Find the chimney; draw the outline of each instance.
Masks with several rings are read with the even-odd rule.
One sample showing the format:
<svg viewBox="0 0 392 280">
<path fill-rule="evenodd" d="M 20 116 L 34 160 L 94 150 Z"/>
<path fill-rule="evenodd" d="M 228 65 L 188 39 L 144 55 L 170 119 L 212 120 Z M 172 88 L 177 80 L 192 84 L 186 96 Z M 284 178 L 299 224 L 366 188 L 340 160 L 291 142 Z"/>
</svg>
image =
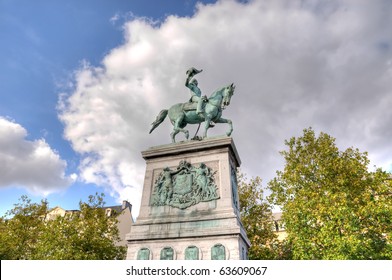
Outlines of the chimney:
<svg viewBox="0 0 392 280">
<path fill-rule="evenodd" d="M 131 212 L 132 208 L 132 203 L 131 205 L 128 201 L 124 200 L 123 200 L 122 204 L 122 208 L 121 209 L 123 210 L 129 207 Z"/>
</svg>

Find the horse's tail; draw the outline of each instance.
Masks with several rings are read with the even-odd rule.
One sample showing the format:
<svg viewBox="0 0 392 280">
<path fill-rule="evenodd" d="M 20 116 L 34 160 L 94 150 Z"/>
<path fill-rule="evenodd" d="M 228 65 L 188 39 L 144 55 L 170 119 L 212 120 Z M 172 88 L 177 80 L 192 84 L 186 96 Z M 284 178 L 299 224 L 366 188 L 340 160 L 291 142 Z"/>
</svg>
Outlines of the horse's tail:
<svg viewBox="0 0 392 280">
<path fill-rule="evenodd" d="M 150 133 L 158 126 L 163 122 L 166 117 L 168 113 L 168 110 L 164 109 L 166 110 L 162 110 L 158 115 L 155 121 L 151 124 L 152 126 L 152 127 L 149 132 Z"/>
</svg>

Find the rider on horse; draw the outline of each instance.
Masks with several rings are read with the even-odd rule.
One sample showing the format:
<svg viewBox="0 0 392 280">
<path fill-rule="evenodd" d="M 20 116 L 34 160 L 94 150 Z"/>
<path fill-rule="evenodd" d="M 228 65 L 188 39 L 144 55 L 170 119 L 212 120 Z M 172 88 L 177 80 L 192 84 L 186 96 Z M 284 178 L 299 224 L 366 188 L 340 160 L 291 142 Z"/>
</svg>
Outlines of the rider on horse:
<svg viewBox="0 0 392 280">
<path fill-rule="evenodd" d="M 198 74 L 198 73 L 202 72 L 202 70 L 198 70 L 193 67 L 186 71 L 187 77 L 185 84 L 185 86 L 189 88 L 191 91 L 192 96 L 190 100 L 190 102 L 197 102 L 197 106 L 196 113 L 201 116 L 205 115 L 204 114 L 204 109 L 203 102 L 206 102 L 207 98 L 206 96 L 201 97 L 201 91 L 198 86 L 198 83 L 196 79 L 192 79 L 194 75 Z"/>
<path fill-rule="evenodd" d="M 153 123 L 149 133 L 150 133 L 164 121 L 167 116 L 169 117 L 170 121 L 173 126 L 173 130 L 171 134 L 172 142 L 175 143 L 175 136 L 180 132 L 184 133 L 187 140 L 189 137 L 189 131 L 184 127 L 188 124 L 200 124 L 204 122 L 204 133 L 203 138 L 207 138 L 207 130 L 215 125 L 213 123 L 227 123 L 230 129 L 226 132 L 226 136 L 230 136 L 233 130 L 232 121 L 229 119 L 222 118 L 222 110 L 230 104 L 230 99 L 234 93 L 235 87 L 233 83 L 214 91 L 208 99 L 205 96 L 201 97 L 201 91 L 198 87 L 198 83 L 193 77 L 202 71 L 192 67 L 186 72 L 187 76 L 185 84 L 191 91 L 192 97 L 190 101 L 186 103 L 178 103 L 173 105 L 168 109 L 163 109 L 158 115 Z"/>
<path fill-rule="evenodd" d="M 195 75 L 203 71 L 202 69 L 200 70 L 195 69 L 197 68 L 192 67 L 191 68 L 187 70 L 186 75 L 187 73 L 187 78 L 185 84 L 185 86 L 189 88 L 191 91 L 192 96 L 190 100 L 191 104 L 193 102 L 197 102 L 197 105 L 196 112 L 200 117 L 204 117 L 204 103 L 208 101 L 207 97 L 205 95 L 201 97 L 201 91 L 199 87 L 198 86 L 198 82 L 196 79 L 192 79 Z M 214 127 L 214 125 L 212 121 L 210 123 L 210 127 Z"/>
</svg>

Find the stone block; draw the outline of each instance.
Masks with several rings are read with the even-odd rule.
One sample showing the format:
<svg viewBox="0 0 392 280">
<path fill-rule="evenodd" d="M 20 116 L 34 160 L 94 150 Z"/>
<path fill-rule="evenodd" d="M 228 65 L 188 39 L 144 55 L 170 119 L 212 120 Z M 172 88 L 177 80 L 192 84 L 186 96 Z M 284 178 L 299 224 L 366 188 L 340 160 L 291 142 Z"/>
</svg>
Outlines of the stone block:
<svg viewBox="0 0 392 280">
<path fill-rule="evenodd" d="M 146 170 L 140 212 L 138 219 L 127 236 L 128 244 L 127 259 L 136 259 L 140 258 L 157 259 L 163 258 L 184 259 L 188 258 L 209 259 L 219 258 L 228 259 L 246 259 L 247 251 L 250 244 L 240 220 L 239 205 L 236 177 L 236 168 L 241 164 L 233 139 L 229 137 L 207 138 L 202 141 L 189 141 L 153 147 L 141 153 L 146 162 Z"/>
</svg>

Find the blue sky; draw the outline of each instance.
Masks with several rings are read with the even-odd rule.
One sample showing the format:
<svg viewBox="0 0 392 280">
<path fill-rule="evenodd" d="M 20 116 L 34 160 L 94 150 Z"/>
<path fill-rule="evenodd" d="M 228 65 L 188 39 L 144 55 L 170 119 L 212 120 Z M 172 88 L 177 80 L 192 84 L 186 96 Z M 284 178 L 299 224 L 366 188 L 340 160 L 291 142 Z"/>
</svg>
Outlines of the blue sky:
<svg viewBox="0 0 392 280">
<path fill-rule="evenodd" d="M 24 0 L 0 0 L 0 33 L 2 38 L 0 48 L 0 116 L 12 120 L 25 128 L 28 133 L 25 140 L 32 141 L 43 138 L 67 163 L 66 174 L 77 173 L 79 158 L 63 135 L 63 125 L 58 118 L 57 105 L 60 91 L 70 80 L 75 70 L 85 61 L 98 65 L 109 51 L 123 42 L 123 23 L 133 17 L 147 17 L 155 21 L 163 21 L 167 15 L 191 16 L 195 10 L 195 0 L 171 0 L 165 1 L 143 0 L 72 0 L 68 1 L 54 0 L 40 0 L 36 1 Z M 77 208 L 79 201 L 96 192 L 105 192 L 105 190 L 93 184 L 77 182 L 61 192 L 52 194 L 47 197 L 51 206 L 61 205 L 66 208 Z M 13 206 L 21 195 L 26 194 L 38 201 L 44 196 L 27 190 L 17 183 L 10 186 L 3 186 L 0 190 L 0 215 Z M 106 194 L 107 205 L 119 203 L 110 194 Z M 202 1 L 207 3 L 216 1 Z"/>
<path fill-rule="evenodd" d="M 392 172 L 392 112 L 390 108 L 392 104 L 392 3 L 386 0 L 364 1 L 301 1 L 269 0 L 249 1 L 138 0 L 28 1 L 0 0 L 0 62 L 0 166 L 0 215 L 12 206 L 23 193 L 37 200 L 46 197 L 52 207 L 58 205 L 68 209 L 77 209 L 79 201 L 96 192 L 105 192 L 107 205 L 117 204 L 123 199 L 130 200 L 138 213 L 145 165 L 140 152 L 152 146 L 169 143 L 171 126 L 166 122 L 149 135 L 149 126 L 161 109 L 189 99 L 189 92 L 184 86 L 186 70 L 191 66 L 204 69 L 198 79 L 202 92 L 207 95 L 220 86 L 234 82 L 237 87 L 231 103 L 224 114 L 234 122 L 233 137 L 242 161 L 242 170 L 250 176 L 261 176 L 264 186 L 284 164 L 278 152 L 284 148 L 284 140 L 301 134 L 303 129 L 311 126 L 318 132 L 323 131 L 333 136 L 341 149 L 353 146 L 369 153 L 371 164 Z M 224 134 L 226 127 L 217 125 L 210 133 L 214 135 Z"/>
</svg>

